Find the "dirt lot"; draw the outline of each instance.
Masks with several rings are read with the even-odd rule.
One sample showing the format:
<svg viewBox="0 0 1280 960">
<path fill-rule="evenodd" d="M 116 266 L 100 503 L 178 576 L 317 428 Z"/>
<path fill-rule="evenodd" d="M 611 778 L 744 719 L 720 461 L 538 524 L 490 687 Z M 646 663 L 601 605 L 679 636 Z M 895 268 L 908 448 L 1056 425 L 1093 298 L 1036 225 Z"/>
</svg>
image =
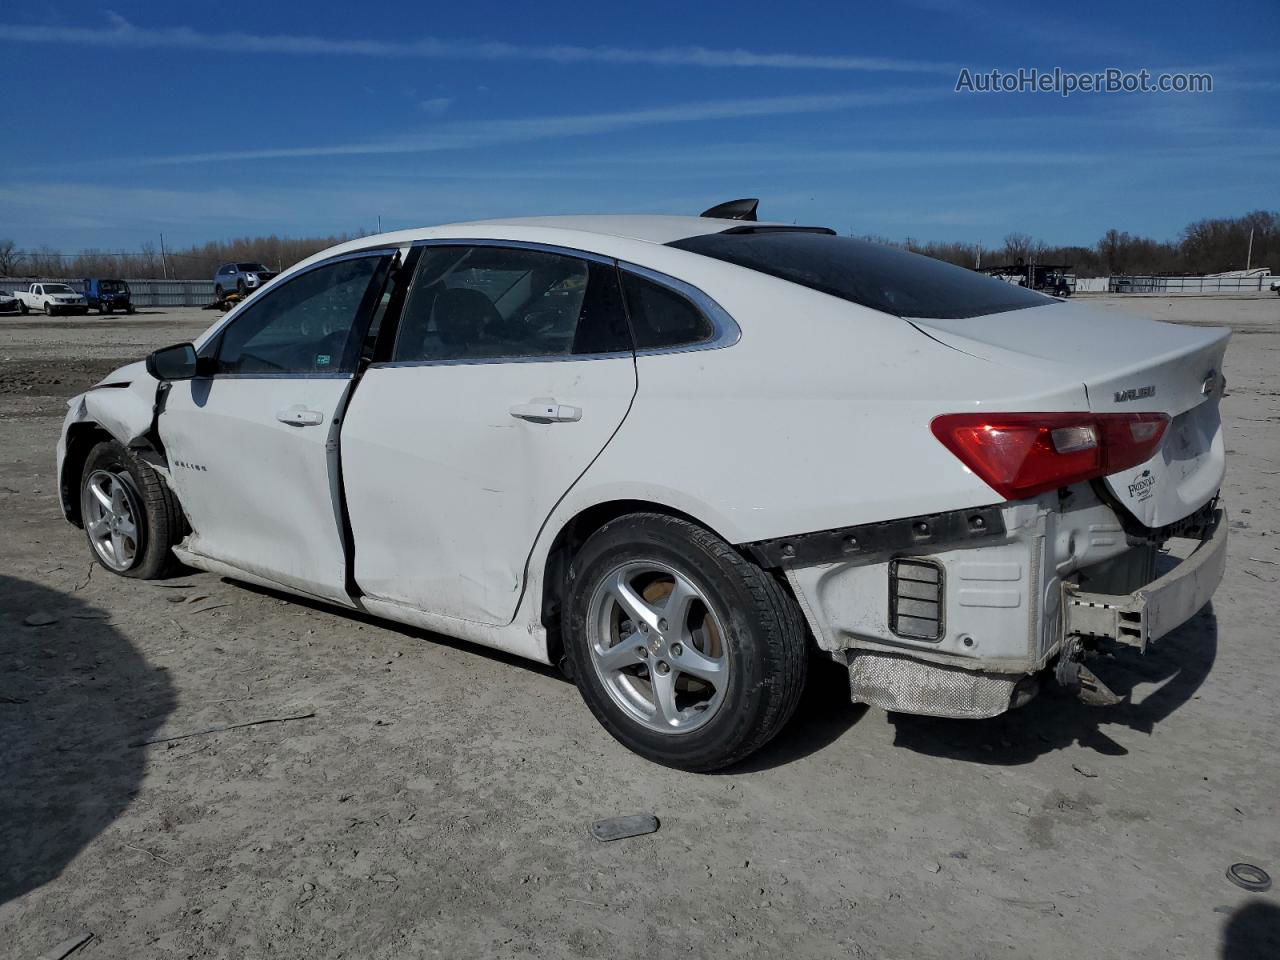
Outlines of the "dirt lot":
<svg viewBox="0 0 1280 960">
<path fill-rule="evenodd" d="M 132 318 L 0 319 L 0 957 L 34 957 L 86 932 L 95 936 L 75 957 L 672 957 L 676 956 L 1165 958 L 1280 957 L 1279 892 L 1250 896 L 1223 877 L 1228 864 L 1250 860 L 1280 876 L 1280 784 L 1276 585 L 1280 578 L 1280 298 L 1260 299 L 1135 299 L 1104 301 L 1178 321 L 1230 323 L 1227 502 L 1234 522 L 1227 577 L 1213 605 L 1146 655 L 1120 658 L 1106 674 L 1133 702 L 1102 710 L 1047 696 L 992 722 L 933 721 L 850 706 L 841 670 L 821 671 L 791 727 L 750 763 L 714 777 L 683 774 L 648 764 L 615 745 L 557 673 L 452 641 L 307 605 L 199 573 L 157 584 L 122 580 L 92 567 L 82 533 L 60 520 L 51 460 L 65 400 L 118 364 L 199 332 L 215 315 L 198 311 L 144 312 Z M 631 812 L 656 812 L 663 826 L 652 836 L 600 845 L 586 834 L 592 819 Z M 140 747 L 137 741 L 312 711 L 315 716 Z M 26 625 L 39 612 L 55 622 Z"/>
</svg>

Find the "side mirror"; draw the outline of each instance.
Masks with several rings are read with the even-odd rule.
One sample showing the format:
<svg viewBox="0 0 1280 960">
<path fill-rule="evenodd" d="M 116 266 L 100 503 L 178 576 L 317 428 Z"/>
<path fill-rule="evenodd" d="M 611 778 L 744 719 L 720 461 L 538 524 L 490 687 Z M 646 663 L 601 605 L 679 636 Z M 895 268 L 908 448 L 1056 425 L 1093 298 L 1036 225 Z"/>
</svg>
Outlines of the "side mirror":
<svg viewBox="0 0 1280 960">
<path fill-rule="evenodd" d="M 190 343 L 183 343 L 154 351 L 146 358 L 146 368 L 149 374 L 158 380 L 167 381 L 191 380 L 201 375 L 208 375 L 208 370 L 201 368 L 206 365 L 197 356 L 194 346 Z"/>
</svg>

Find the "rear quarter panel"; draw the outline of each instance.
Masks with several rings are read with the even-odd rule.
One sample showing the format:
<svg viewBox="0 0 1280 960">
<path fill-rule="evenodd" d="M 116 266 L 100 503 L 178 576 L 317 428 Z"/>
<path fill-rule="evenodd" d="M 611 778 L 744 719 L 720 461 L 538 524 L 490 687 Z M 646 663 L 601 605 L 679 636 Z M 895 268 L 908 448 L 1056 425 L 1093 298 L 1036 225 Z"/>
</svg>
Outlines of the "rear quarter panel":
<svg viewBox="0 0 1280 960">
<path fill-rule="evenodd" d="M 1083 385 L 1064 378 L 1057 382 L 997 365 L 942 345 L 903 320 L 747 270 L 669 248 L 658 248 L 645 265 L 692 282 L 721 304 L 739 323 L 742 339 L 731 347 L 638 357 L 638 397 L 623 427 L 557 512 L 570 514 L 605 499 L 640 499 L 666 504 L 700 519 L 734 543 L 999 502 L 1001 498 L 967 469 L 932 436 L 928 423 L 939 413 L 983 409 L 1088 409 Z"/>
</svg>

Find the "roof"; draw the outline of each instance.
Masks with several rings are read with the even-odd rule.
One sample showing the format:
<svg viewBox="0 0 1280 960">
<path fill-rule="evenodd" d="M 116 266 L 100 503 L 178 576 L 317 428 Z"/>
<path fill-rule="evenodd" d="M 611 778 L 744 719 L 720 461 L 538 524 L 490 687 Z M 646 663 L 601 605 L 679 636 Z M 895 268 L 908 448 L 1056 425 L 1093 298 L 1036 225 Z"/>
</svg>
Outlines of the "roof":
<svg viewBox="0 0 1280 960">
<path fill-rule="evenodd" d="M 473 221 L 463 224 L 448 224 L 449 227 L 476 225 L 530 227 L 570 231 L 631 239 L 664 244 L 694 236 L 719 232 L 744 225 L 744 221 L 685 216 L 641 215 L 585 215 L 512 218 Z M 786 225 L 752 221 L 750 226 L 784 226 Z"/>
</svg>

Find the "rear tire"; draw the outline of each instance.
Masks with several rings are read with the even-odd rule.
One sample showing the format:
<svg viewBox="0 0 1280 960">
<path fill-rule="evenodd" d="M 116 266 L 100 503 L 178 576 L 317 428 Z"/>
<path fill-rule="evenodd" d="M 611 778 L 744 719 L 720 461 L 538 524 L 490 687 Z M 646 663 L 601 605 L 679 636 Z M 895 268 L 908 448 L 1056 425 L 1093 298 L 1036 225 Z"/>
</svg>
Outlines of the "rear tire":
<svg viewBox="0 0 1280 960">
<path fill-rule="evenodd" d="M 225 297 L 224 288 L 220 285 L 215 285 L 214 290 L 214 297 L 215 303 L 221 303 Z"/>
<path fill-rule="evenodd" d="M 171 550 L 184 534 L 184 519 L 175 495 L 157 471 L 113 440 L 96 444 L 87 457 L 80 481 L 81 517 L 94 559 L 108 570 L 122 576 L 141 579 L 159 579 L 178 564 Z"/>
<path fill-rule="evenodd" d="M 807 632 L 801 612 L 781 584 L 711 532 L 685 520 L 658 514 L 631 514 L 608 523 L 589 538 L 570 563 L 566 603 L 566 654 L 582 697 L 601 724 L 623 745 L 656 763 L 691 771 L 710 771 L 733 764 L 759 749 L 781 730 L 794 711 L 804 687 L 807 668 Z"/>
<path fill-rule="evenodd" d="M 25 301 L 20 301 L 20 313 L 25 316 L 29 314 L 29 307 Z"/>
</svg>

